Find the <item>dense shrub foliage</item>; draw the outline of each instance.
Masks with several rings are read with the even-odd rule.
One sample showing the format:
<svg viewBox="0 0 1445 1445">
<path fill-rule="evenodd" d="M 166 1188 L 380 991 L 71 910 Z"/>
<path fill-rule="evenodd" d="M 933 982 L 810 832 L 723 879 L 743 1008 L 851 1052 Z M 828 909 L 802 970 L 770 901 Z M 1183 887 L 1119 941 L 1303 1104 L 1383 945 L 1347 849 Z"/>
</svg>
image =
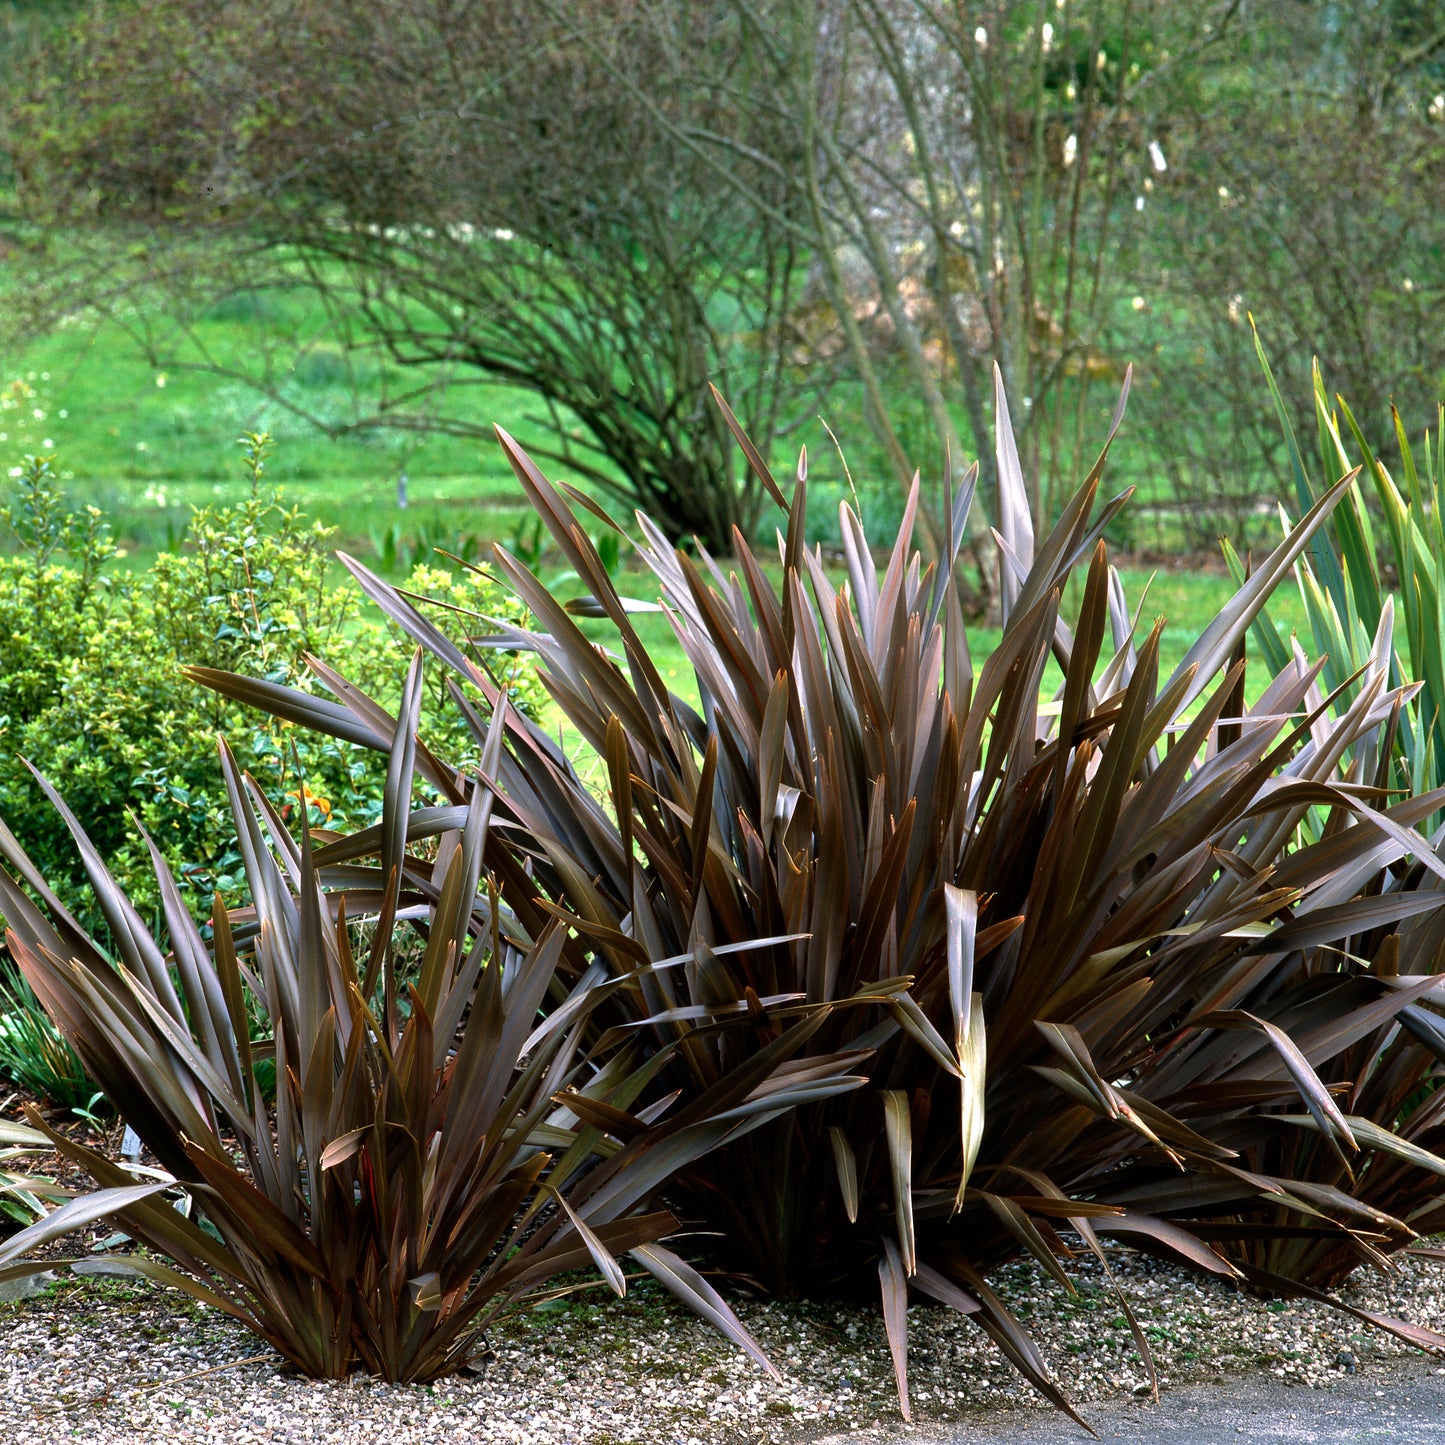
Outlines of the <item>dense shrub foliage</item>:
<svg viewBox="0 0 1445 1445">
<path fill-rule="evenodd" d="M 41 870 L 69 889 L 83 882 L 69 835 L 33 780 L 24 760 L 33 761 L 60 790 L 142 913 L 155 918 L 159 900 L 141 826 L 154 838 L 199 913 L 207 913 L 214 888 L 233 896 L 243 884 L 227 802 L 214 767 L 215 738 L 225 732 L 283 818 L 304 817 L 315 828 L 358 827 L 372 821 L 380 810 L 382 771 L 364 750 L 272 725 L 182 678 L 185 663 L 237 669 L 308 689 L 315 686 L 304 658 L 345 655 L 355 676 L 386 694 L 403 653 L 383 621 L 363 615 L 356 594 L 331 578 L 330 531 L 255 486 L 247 501 L 197 510 L 175 550 L 163 552 L 142 572 L 120 569 L 104 518 L 93 508 L 69 509 L 48 458 L 28 458 L 4 513 L 19 550 L 0 559 L 0 813 Z M 460 577 L 422 563 L 404 584 L 408 590 L 465 611 L 516 613 L 510 599 L 473 573 Z M 522 707 L 540 696 L 526 671 L 504 660 L 501 675 Z M 451 730 L 460 762 L 469 744 L 459 729 Z M 251 455 L 257 482 L 262 457 Z"/>
</svg>

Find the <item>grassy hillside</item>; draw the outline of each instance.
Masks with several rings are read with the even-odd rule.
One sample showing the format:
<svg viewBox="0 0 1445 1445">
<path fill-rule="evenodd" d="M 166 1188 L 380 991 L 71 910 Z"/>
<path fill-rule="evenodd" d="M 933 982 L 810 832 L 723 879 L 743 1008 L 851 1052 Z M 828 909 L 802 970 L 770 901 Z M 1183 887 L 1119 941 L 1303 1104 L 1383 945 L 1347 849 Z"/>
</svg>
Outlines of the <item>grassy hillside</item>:
<svg viewBox="0 0 1445 1445">
<path fill-rule="evenodd" d="M 0 363 L 0 384 L 8 384 L 0 420 L 0 455 L 8 469 L 30 451 L 55 452 L 76 493 L 120 518 L 120 529 L 131 548 L 154 550 L 180 529 L 191 507 L 235 494 L 241 483 L 235 441 L 243 432 L 270 431 L 278 442 L 270 472 L 292 501 L 342 527 L 345 545 L 362 546 L 397 520 L 422 528 L 456 529 L 483 511 L 488 535 L 507 536 L 518 515 L 511 478 L 498 450 L 483 438 L 425 437 L 374 430 L 330 435 L 292 409 L 234 378 L 200 369 L 200 355 L 207 351 L 222 368 L 238 371 L 253 362 L 265 321 L 218 308 L 201 323 L 186 350 L 197 357 L 195 367 L 158 370 L 136 342 L 114 327 L 68 326 Z M 334 424 L 343 420 L 354 388 L 395 382 L 395 378 L 358 375 L 339 349 L 318 346 L 278 369 L 274 384 L 296 408 Z M 449 405 L 524 434 L 536 400 L 512 388 L 472 387 Z M 403 469 L 409 476 L 410 516 L 396 512 L 397 480 Z"/>
</svg>

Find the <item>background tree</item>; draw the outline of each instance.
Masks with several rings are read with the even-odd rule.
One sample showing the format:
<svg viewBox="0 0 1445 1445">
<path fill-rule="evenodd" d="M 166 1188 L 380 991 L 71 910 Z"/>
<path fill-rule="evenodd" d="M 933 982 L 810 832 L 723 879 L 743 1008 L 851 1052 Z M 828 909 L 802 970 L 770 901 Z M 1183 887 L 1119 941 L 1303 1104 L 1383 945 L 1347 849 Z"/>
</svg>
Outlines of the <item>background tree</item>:
<svg viewBox="0 0 1445 1445">
<path fill-rule="evenodd" d="M 388 354 L 413 379 L 345 414 L 308 415 L 327 430 L 381 426 L 472 433 L 484 416 L 457 384 L 501 380 L 531 388 L 549 410 L 547 435 L 576 473 L 716 545 L 759 521 L 760 496 L 707 403 L 708 379 L 729 396 L 766 454 L 837 384 L 835 421 L 859 404 L 877 440 L 872 453 L 844 427 L 856 474 L 874 469 L 899 484 L 979 452 L 988 499 L 996 364 L 1040 523 L 1083 464 L 1089 424 L 1112 406 L 1126 364 L 1136 363 L 1135 425 L 1118 471 L 1181 502 L 1188 542 L 1202 547 L 1260 514 L 1278 479 L 1278 425 L 1259 376 L 1247 318 L 1258 320 L 1298 422 L 1309 427 L 1310 357 L 1368 414 L 1394 396 L 1413 417 L 1439 391 L 1445 354 L 1438 324 L 1445 42 L 1436 9 L 1422 0 L 1170 4 L 1165 0 L 536 0 L 536 4 L 337 0 L 164 0 L 91 9 L 11 120 L 9 145 L 30 213 L 70 221 L 56 285 L 26 288 L 42 325 L 78 301 L 99 305 L 161 351 L 152 326 L 231 291 L 302 287 L 325 304 L 330 339 Z M 288 369 L 307 337 L 290 333 L 244 377 L 289 406 Z M 74 262 L 88 235 L 99 237 L 89 276 Z"/>
<path fill-rule="evenodd" d="M 1445 335 L 1438 321 L 1445 292 L 1445 20 L 1438 7 L 1413 0 L 1345 0 L 1312 7 L 1276 0 L 1251 6 L 1250 24 L 1150 97 L 1171 164 L 1144 213 L 1146 228 L 1132 261 L 1144 311 L 1116 317 L 1109 345 L 1131 346 L 1145 366 L 1135 417 L 1152 433 L 1195 545 L 1211 547 L 1220 530 L 1236 536 L 1273 525 L 1272 497 L 1291 491 L 1279 420 L 1261 377 L 1249 319 L 1256 321 L 1296 433 L 1308 451 L 1315 431 L 1310 366 L 1318 357 L 1328 383 L 1382 439 L 1390 437 L 1389 406 L 1397 405 L 1411 430 L 1430 424 L 1445 381 Z"/>
<path fill-rule="evenodd" d="M 432 0 L 377 7 L 351 0 L 273 0 L 250 6 L 170 0 L 93 11 L 18 128 L 16 146 L 30 195 L 106 222 L 230 227 L 225 286 L 311 284 L 328 302 L 334 327 L 359 345 L 377 341 L 406 365 L 521 382 L 554 406 L 561 452 L 586 475 L 713 541 L 756 519 L 757 490 L 735 470 L 703 386 L 710 378 L 735 401 L 765 451 L 779 428 L 807 414 L 802 395 L 846 371 L 898 482 L 979 451 L 988 482 L 994 362 L 999 364 L 1041 517 L 1072 461 L 1093 378 L 1116 387 L 1124 368 L 1100 349 L 1100 327 L 1124 282 L 1110 260 L 1135 213 L 1119 200 L 1152 162 L 1132 93 L 1154 69 L 1222 30 L 1153 0 L 941 4 L 938 0 L 736 0 L 564 0 L 460 7 Z M 425 383 L 387 400 L 361 423 L 469 430 L 473 420 L 437 412 Z M 193 268 L 165 260 L 168 285 L 216 270 L 210 245 Z M 79 292 L 130 295 L 110 274 Z M 154 285 L 159 264 L 148 248 L 142 276 Z"/>
<path fill-rule="evenodd" d="M 988 490 L 995 364 L 1019 435 L 1036 521 L 1046 516 L 1077 462 L 1093 381 L 1105 380 L 1111 407 L 1125 364 L 1104 351 L 1104 337 L 1127 280 L 1116 260 L 1128 250 L 1137 216 L 1133 197 L 1165 163 L 1140 99 L 1172 67 L 1191 67 L 1203 52 L 1227 42 L 1239 3 L 1184 8 L 1143 0 L 997 0 L 988 4 L 946 4 L 933 0 L 725 1 L 754 32 L 772 68 L 772 83 L 760 93 L 797 163 L 775 160 L 775 170 L 796 186 L 800 243 L 811 260 L 801 319 L 816 347 L 846 353 L 884 455 L 905 488 L 916 466 L 936 476 L 943 458 L 978 451 Z M 746 190 L 757 172 L 736 166 L 738 145 L 685 117 L 678 134 L 713 156 L 721 182 Z"/>
<path fill-rule="evenodd" d="M 84 286 L 67 273 L 64 290 L 117 311 L 160 289 L 172 314 L 223 291 L 306 285 L 325 298 L 333 326 L 351 348 L 380 347 L 418 378 L 369 414 L 322 423 L 484 432 L 480 417 L 437 408 L 437 375 L 507 381 L 533 390 L 548 406 L 556 450 L 575 472 L 714 546 L 757 524 L 760 485 L 739 460 L 705 391 L 710 381 L 729 396 L 763 446 L 803 414 L 820 377 L 794 367 L 790 306 L 802 274 L 788 188 L 772 169 L 790 162 L 783 139 L 765 132 L 769 112 L 749 103 L 759 77 L 756 37 L 719 7 L 671 6 L 665 14 L 622 0 L 575 5 L 553 19 L 526 3 L 470 5 L 428 0 L 381 6 L 354 0 L 266 0 L 260 4 L 168 0 L 95 9 L 67 40 L 45 86 L 16 114 L 12 145 L 26 197 L 55 216 L 80 214 L 145 236 L 145 252 L 117 269 L 113 244 Z M 724 187 L 662 119 L 682 114 L 732 143 L 738 155 L 767 154 L 744 189 Z M 678 57 L 706 54 L 704 73 Z"/>
</svg>

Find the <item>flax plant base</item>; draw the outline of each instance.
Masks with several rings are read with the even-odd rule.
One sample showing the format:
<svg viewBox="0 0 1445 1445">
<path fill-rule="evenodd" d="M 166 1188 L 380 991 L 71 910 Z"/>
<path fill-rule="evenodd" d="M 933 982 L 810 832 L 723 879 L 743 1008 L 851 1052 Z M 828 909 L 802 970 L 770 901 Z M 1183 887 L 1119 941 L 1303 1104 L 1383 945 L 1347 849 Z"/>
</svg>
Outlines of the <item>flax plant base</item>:
<svg viewBox="0 0 1445 1445">
<path fill-rule="evenodd" d="M 43 1297 L 0 1308 L 0 1429 L 9 1445 L 46 1445 L 69 1436 L 107 1445 L 146 1440 L 251 1442 L 387 1440 L 389 1445 L 421 1445 L 462 1440 L 516 1445 L 735 1445 L 803 1441 L 883 1426 L 891 1439 L 907 1431 L 897 1420 L 895 1388 L 876 1311 L 741 1301 L 738 1313 L 785 1375 L 778 1383 L 651 1284 L 639 1283 L 625 1302 L 598 1293 L 519 1317 L 495 1333 L 481 1371 L 426 1387 L 389 1387 L 358 1374 L 343 1382 L 308 1381 L 289 1371 L 236 1325 L 212 1311 L 142 1282 L 66 1279 Z M 1110 1263 L 1152 1343 L 1164 1388 L 1265 1370 L 1289 1385 L 1324 1389 L 1354 1373 L 1368 1374 L 1413 1351 L 1377 1331 L 1362 1331 L 1341 1314 L 1311 1303 L 1268 1301 L 1111 1246 Z M 1006 1267 L 994 1279 L 1004 1297 L 1029 1326 L 1086 1419 L 1090 1403 L 1149 1394 L 1126 1324 L 1096 1265 L 1080 1261 L 1077 1299 L 1068 1300 L 1029 1262 Z M 912 1310 L 910 1363 L 916 1427 L 966 1418 L 977 1411 L 1043 1404 L 979 1330 L 942 1307 Z M 1445 1263 L 1405 1258 L 1393 1278 L 1363 1273 L 1343 1291 L 1350 1303 L 1445 1326 Z"/>
</svg>

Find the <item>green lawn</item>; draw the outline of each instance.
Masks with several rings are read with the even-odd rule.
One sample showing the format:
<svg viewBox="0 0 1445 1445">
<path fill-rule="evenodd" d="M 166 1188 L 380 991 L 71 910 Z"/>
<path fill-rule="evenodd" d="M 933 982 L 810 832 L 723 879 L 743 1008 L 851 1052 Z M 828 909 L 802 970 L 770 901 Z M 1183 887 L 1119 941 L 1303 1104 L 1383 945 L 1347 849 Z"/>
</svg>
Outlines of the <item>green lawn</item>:
<svg viewBox="0 0 1445 1445">
<path fill-rule="evenodd" d="M 54 450 L 74 498 L 97 504 L 110 515 L 134 566 L 179 536 L 191 507 L 239 496 L 245 487 L 235 440 L 243 431 L 271 429 L 278 442 L 268 474 L 290 501 L 337 528 L 337 545 L 370 560 L 389 530 L 400 531 L 404 554 L 426 555 L 433 546 L 482 551 L 494 540 L 508 541 L 527 512 L 496 444 L 445 437 L 423 441 L 372 434 L 331 439 L 248 389 L 200 372 L 157 373 L 126 339 L 75 327 L 57 333 L 29 351 L 4 396 L 11 405 L 0 414 L 0 453 L 13 465 L 25 451 Z M 1161 653 L 1170 667 L 1231 592 L 1228 578 L 1219 573 L 1125 568 L 1123 576 L 1132 606 L 1152 576 L 1140 630 L 1161 614 L 1167 621 Z M 525 430 L 536 403 L 518 390 L 489 386 L 474 401 L 510 429 Z M 654 616 L 641 621 L 666 670 L 682 661 L 666 622 Z M 1291 588 L 1280 593 L 1279 616 L 1291 625 L 1304 622 Z M 396 478 L 404 464 L 409 474 L 410 508 L 397 510 Z M 997 641 L 997 632 L 980 627 L 970 638 L 979 658 Z M 296 391 L 336 389 L 305 369 Z"/>
<path fill-rule="evenodd" d="M 192 358 L 193 365 L 158 370 L 138 343 L 115 326 L 66 325 L 18 355 L 0 357 L 0 386 L 7 404 L 0 414 L 0 455 L 8 470 L 27 452 L 53 452 L 74 494 L 112 514 L 124 544 L 146 553 L 166 545 L 183 527 L 191 507 L 238 496 L 244 487 L 236 439 L 244 432 L 270 431 L 277 443 L 269 474 L 291 501 L 340 528 L 339 545 L 364 552 L 395 523 L 409 534 L 472 532 L 488 539 L 509 536 L 521 515 L 515 484 L 499 450 L 488 435 L 466 438 L 367 430 L 330 435 L 292 409 L 239 381 L 200 368 L 203 353 L 230 370 L 253 366 L 278 337 L 269 318 L 231 303 L 207 314 L 184 345 L 162 341 L 168 351 Z M 356 364 L 334 345 L 315 340 L 301 355 L 273 368 L 272 382 L 289 403 L 333 426 L 345 420 L 355 386 L 368 401 L 413 380 L 372 363 Z M 484 427 L 494 422 L 522 435 L 535 428 L 540 404 L 517 388 L 456 384 L 445 399 L 449 408 Z M 305 335 L 303 301 L 296 300 L 283 321 Z M 410 508 L 397 510 L 397 479 L 407 471 Z"/>
<path fill-rule="evenodd" d="M 112 519 L 130 566 L 142 565 L 159 549 L 175 544 L 193 507 L 239 497 L 245 488 L 236 439 L 244 432 L 269 430 L 278 444 L 267 475 L 289 500 L 337 529 L 336 545 L 394 572 L 438 546 L 482 556 L 492 540 L 510 541 L 527 512 L 498 447 L 488 438 L 428 437 L 369 430 L 330 437 L 289 408 L 200 364 L 204 357 L 225 370 L 253 369 L 274 355 L 271 382 L 299 410 L 338 423 L 358 393 L 372 400 L 411 379 L 372 360 L 356 361 L 327 339 L 324 317 L 301 291 L 287 296 L 232 300 L 211 309 L 183 340 L 178 333 L 153 338 L 160 350 L 195 363 L 158 371 L 135 339 L 116 326 L 66 325 L 18 355 L 0 358 L 0 459 L 10 468 L 27 452 L 53 451 L 73 498 L 100 506 Z M 1166 674 L 1232 590 L 1224 574 L 1166 570 L 1154 575 L 1139 627 L 1144 633 L 1158 614 L 1167 618 L 1161 658 Z M 449 411 L 500 424 L 524 438 L 541 425 L 541 404 L 515 387 L 462 385 L 459 380 L 444 399 Z M 687 669 L 665 618 L 641 617 L 638 625 L 668 681 L 691 693 Z M 863 489 L 864 503 L 884 531 L 897 504 L 892 488 Z M 833 491 L 837 457 L 828 448 L 812 451 L 818 493 Z M 1126 567 L 1123 577 L 1131 604 L 1136 606 L 1152 573 Z M 1304 621 L 1291 587 L 1283 590 L 1276 615 L 1290 626 Z M 970 633 L 977 663 L 997 641 L 998 633 L 982 627 Z M 397 508 L 397 477 L 408 473 L 410 507 Z M 821 526 L 833 507 L 820 495 L 814 505 Z M 555 553 L 539 567 L 544 577 L 561 570 Z M 1077 609 L 1077 596 L 1064 599 L 1066 619 Z M 634 573 L 627 585 L 646 592 Z"/>
<path fill-rule="evenodd" d="M 520 518 L 514 481 L 489 431 L 496 422 L 526 442 L 553 430 L 541 399 L 520 388 L 483 382 L 462 366 L 420 410 L 462 419 L 479 433 L 466 437 L 373 428 L 348 429 L 348 423 L 413 390 L 434 374 L 395 366 L 370 353 L 345 350 L 329 314 L 310 290 L 299 288 L 225 298 L 185 326 L 157 312 L 99 324 L 76 316 L 20 351 L 0 352 L 0 385 L 12 405 L 0 413 L 0 460 L 8 469 L 29 451 L 54 451 L 79 494 L 120 518 L 125 543 L 144 552 L 169 544 L 192 507 L 231 495 L 242 485 L 235 442 L 243 432 L 270 431 L 278 443 L 271 470 L 292 501 L 342 527 L 341 546 L 365 552 L 395 524 L 406 534 L 468 533 L 484 540 L 509 536 Z M 861 418 L 861 398 L 841 385 L 819 406 L 845 451 L 872 535 L 887 536 L 902 509 L 898 487 L 883 476 L 875 442 Z M 850 486 L 823 420 L 810 416 L 781 451 L 806 443 L 817 500 L 815 525 L 821 537 L 835 533 L 835 502 Z M 1126 428 L 1115 447 L 1108 486 L 1140 485 L 1140 498 L 1157 498 L 1162 476 Z M 928 473 L 935 443 L 902 385 L 893 398 L 901 433 Z M 1089 392 L 1086 449 L 1102 439 L 1114 401 L 1113 383 L 1096 383 Z M 1139 538 L 1155 538 L 1157 522 L 1137 507 L 1131 525 Z M 408 474 L 411 507 L 401 514 L 395 506 L 397 478 Z M 16 281 L 0 263 L 0 300 Z M 269 397 L 241 378 L 260 377 L 275 395 Z M 961 410 L 956 419 L 967 447 L 970 435 Z"/>
</svg>

